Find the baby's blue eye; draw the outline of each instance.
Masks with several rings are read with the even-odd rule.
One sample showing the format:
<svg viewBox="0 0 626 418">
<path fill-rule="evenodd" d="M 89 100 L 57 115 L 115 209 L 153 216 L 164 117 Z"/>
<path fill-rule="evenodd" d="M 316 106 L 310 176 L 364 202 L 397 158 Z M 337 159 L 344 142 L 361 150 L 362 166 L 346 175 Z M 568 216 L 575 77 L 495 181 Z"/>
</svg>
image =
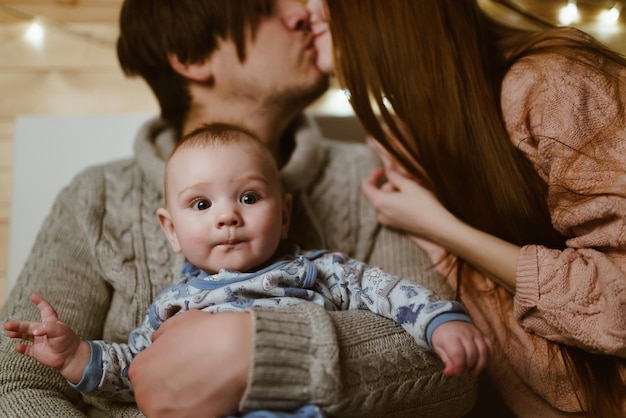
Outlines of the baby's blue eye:
<svg viewBox="0 0 626 418">
<path fill-rule="evenodd" d="M 192 203 L 192 207 L 197 210 L 202 211 L 209 209 L 211 207 L 211 203 L 209 200 L 205 199 L 198 199 Z"/>
<path fill-rule="evenodd" d="M 242 203 L 247 205 L 251 205 L 254 204 L 260 200 L 260 196 L 254 193 L 246 193 L 241 196 L 240 201 Z"/>
</svg>

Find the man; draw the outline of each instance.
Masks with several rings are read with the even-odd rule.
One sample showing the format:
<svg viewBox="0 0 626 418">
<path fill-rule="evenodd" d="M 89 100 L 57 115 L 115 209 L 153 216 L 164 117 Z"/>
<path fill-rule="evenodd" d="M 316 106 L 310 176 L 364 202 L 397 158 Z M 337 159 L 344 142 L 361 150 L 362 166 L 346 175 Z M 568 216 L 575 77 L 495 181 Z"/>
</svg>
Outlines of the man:
<svg viewBox="0 0 626 418">
<path fill-rule="evenodd" d="M 59 316 L 83 338 L 121 340 L 141 321 L 152 298 L 176 278 L 183 261 L 170 251 L 156 221 L 155 211 L 162 203 L 163 163 L 181 136 L 206 122 L 236 122 L 263 139 L 279 162 L 286 188 L 295 195 L 292 235 L 303 248 L 327 248 L 343 252 L 436 289 L 438 276 L 427 270 L 426 256 L 404 238 L 377 225 L 375 214 L 359 192 L 360 182 L 378 163 L 366 146 L 325 141 L 302 125 L 301 114 L 305 107 L 325 90 L 328 81 L 315 66 L 315 51 L 308 28 L 309 17 L 302 3 L 288 0 L 126 0 L 121 14 L 118 56 L 126 74 L 142 76 L 152 88 L 161 106 L 161 116 L 140 129 L 135 144 L 135 158 L 88 169 L 60 194 L 0 318 L 31 321 L 39 315 L 26 300 L 36 291 L 56 306 Z M 257 409 L 292 410 L 309 402 L 320 406 L 331 416 L 461 416 L 470 409 L 475 395 L 475 380 L 467 377 L 442 378 L 443 367 L 434 354 L 422 351 L 398 325 L 365 311 L 329 313 L 313 304 L 286 309 L 256 309 L 243 313 L 208 314 L 193 310 L 170 319 L 153 337 L 154 343 L 137 357 L 129 371 L 139 409 L 148 416 L 220 416 Z M 13 343 L 2 334 L 0 342 L 0 416 L 76 416 L 79 410 L 99 410 L 107 416 L 140 416 L 136 406 L 81 399 L 59 376 L 12 353 Z"/>
</svg>

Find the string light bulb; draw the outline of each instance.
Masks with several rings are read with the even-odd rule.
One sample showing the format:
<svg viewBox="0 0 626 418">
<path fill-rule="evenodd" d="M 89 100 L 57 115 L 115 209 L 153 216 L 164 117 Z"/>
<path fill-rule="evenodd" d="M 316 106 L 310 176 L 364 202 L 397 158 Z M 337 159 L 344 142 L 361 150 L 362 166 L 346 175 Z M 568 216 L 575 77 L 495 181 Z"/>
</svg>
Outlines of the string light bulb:
<svg viewBox="0 0 626 418">
<path fill-rule="evenodd" d="M 23 34 L 24 40 L 37 49 L 42 49 L 46 35 L 46 29 L 54 28 L 73 36 L 81 38 L 89 42 L 100 44 L 109 47 L 115 47 L 116 41 L 115 39 L 102 38 L 86 32 L 80 32 L 75 30 L 69 25 L 63 22 L 26 12 L 20 9 L 9 6 L 0 2 L 0 13 L 4 13 L 22 20 L 31 22 Z M 78 0 L 55 0 L 56 3 L 62 4 L 73 5 L 77 4 Z"/>
<path fill-rule="evenodd" d="M 28 42 L 34 47 L 38 49 L 42 48 L 45 35 L 45 30 L 40 18 L 35 17 L 29 26 L 24 34 L 24 39 Z"/>
<path fill-rule="evenodd" d="M 619 18 L 621 10 L 621 5 L 615 4 L 610 10 L 606 10 L 600 13 L 599 19 L 602 24 L 612 25 L 616 24 Z"/>
<path fill-rule="evenodd" d="M 559 19 L 560 23 L 564 25 L 568 25 L 577 21 L 579 16 L 578 11 L 577 5 L 575 0 L 569 0 L 567 5 L 562 8 L 559 14 Z"/>
</svg>

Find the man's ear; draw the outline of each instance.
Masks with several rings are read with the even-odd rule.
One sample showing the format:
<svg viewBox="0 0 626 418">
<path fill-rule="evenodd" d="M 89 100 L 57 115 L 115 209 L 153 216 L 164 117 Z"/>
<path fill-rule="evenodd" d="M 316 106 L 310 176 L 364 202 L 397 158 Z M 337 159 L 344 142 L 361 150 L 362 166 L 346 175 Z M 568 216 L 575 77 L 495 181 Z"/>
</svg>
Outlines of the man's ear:
<svg viewBox="0 0 626 418">
<path fill-rule="evenodd" d="M 213 77 L 212 68 L 208 59 L 200 63 L 185 63 L 181 62 L 175 53 L 168 53 L 168 59 L 171 66 L 177 73 L 187 79 L 198 82 L 208 82 Z"/>
<path fill-rule="evenodd" d="M 285 193 L 283 199 L 283 213 L 281 237 L 282 239 L 286 239 L 288 237 L 291 218 L 292 212 L 293 200 L 293 196 L 289 193 Z"/>
<path fill-rule="evenodd" d="M 159 208 L 157 211 L 157 217 L 162 230 L 167 238 L 172 248 L 175 253 L 181 253 L 181 247 L 178 240 L 173 222 L 172 222 L 170 213 L 164 208 Z"/>
</svg>

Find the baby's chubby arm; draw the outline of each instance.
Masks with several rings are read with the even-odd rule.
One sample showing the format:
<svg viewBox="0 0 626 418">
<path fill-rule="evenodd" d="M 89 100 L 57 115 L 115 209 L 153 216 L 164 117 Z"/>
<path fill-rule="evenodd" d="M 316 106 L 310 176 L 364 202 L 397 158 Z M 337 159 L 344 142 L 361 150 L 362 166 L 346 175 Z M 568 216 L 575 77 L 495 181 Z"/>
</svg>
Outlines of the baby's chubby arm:
<svg viewBox="0 0 626 418">
<path fill-rule="evenodd" d="M 461 375 L 467 372 L 477 376 L 486 366 L 491 354 L 491 342 L 471 322 L 461 305 L 456 302 L 443 300 L 431 290 L 405 279 L 391 275 L 380 269 L 336 253 L 325 255 L 322 261 L 333 274 L 326 277 L 326 283 L 330 292 L 335 295 L 334 299 L 341 309 L 367 309 L 398 322 L 414 338 L 418 345 L 434 350 L 445 364 L 444 375 Z"/>
<path fill-rule="evenodd" d="M 15 338 L 30 341 L 31 344 L 18 343 L 15 347 L 15 351 L 32 358 L 44 365 L 57 369 L 65 379 L 75 384 L 81 380 L 85 368 L 90 361 L 91 349 L 88 343 L 80 339 L 73 330 L 59 319 L 56 310 L 42 297 L 34 292 L 30 298 L 40 311 L 42 322 L 8 321 L 3 325 L 10 338 Z"/>
</svg>

